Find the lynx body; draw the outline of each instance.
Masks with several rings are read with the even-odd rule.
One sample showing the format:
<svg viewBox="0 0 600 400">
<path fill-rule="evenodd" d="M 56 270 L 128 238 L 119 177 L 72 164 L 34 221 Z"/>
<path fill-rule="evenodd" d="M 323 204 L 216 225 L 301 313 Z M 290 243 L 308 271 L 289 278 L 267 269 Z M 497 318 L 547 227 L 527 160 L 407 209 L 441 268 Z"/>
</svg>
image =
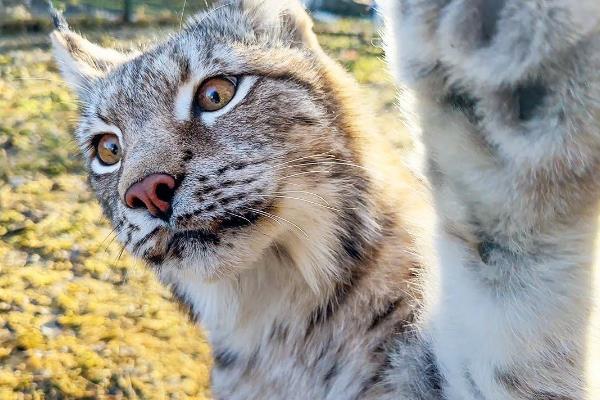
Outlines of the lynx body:
<svg viewBox="0 0 600 400">
<path fill-rule="evenodd" d="M 423 260 L 427 222 L 431 216 L 426 188 L 406 167 L 391 158 L 385 144 L 379 142 L 355 82 L 320 50 L 307 15 L 292 3 L 242 1 L 199 15 L 169 40 L 141 54 L 123 54 L 99 48 L 65 28 L 52 34 L 56 53 L 64 73 L 77 90 L 82 104 L 82 116 L 76 135 L 87 156 L 91 183 L 106 214 L 119 231 L 119 237 L 129 251 L 146 262 L 206 331 L 214 352 L 213 393 L 221 399 L 377 399 L 386 389 L 379 387 L 391 367 L 390 356 L 400 339 L 410 344 L 416 340 L 413 324 L 419 293 L 415 289 Z M 231 77 L 236 92 L 225 107 L 212 111 L 202 109 L 198 94 L 210 78 Z M 216 80 L 217 87 L 230 87 L 225 80 Z M 428 354 L 414 354 L 426 363 Z M 228 96 L 226 88 L 217 95 Z"/>
</svg>

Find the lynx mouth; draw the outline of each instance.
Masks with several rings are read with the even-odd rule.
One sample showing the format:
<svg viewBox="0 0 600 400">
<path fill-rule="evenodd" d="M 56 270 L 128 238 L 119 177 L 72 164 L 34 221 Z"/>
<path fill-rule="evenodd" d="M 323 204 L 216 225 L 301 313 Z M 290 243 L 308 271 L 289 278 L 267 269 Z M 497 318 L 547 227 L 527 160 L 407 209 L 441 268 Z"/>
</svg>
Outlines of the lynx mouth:
<svg viewBox="0 0 600 400">
<path fill-rule="evenodd" d="M 270 200 L 264 201 L 256 201 L 229 209 L 224 207 L 216 211 L 211 216 L 214 206 L 209 210 L 204 207 L 176 217 L 172 219 L 169 225 L 171 230 L 175 233 L 187 231 L 203 231 L 216 233 L 238 229 L 242 229 L 254 224 L 260 219 L 269 213 L 269 210 L 273 208 Z"/>
<path fill-rule="evenodd" d="M 224 210 L 220 216 L 209 220 L 202 220 L 200 212 L 191 212 L 185 220 L 180 220 L 168 225 L 162 225 L 146 235 L 139 243 L 133 246 L 132 253 L 153 264 L 159 264 L 167 260 L 180 260 L 190 256 L 206 254 L 224 244 L 228 243 L 231 238 L 242 232 L 248 232 L 256 223 L 269 216 L 277 217 L 272 214 L 274 207 L 270 200 L 261 204 L 254 204 L 250 209 L 231 211 Z"/>
<path fill-rule="evenodd" d="M 206 226 L 194 229 L 185 229 L 173 231 L 172 236 L 167 245 L 167 254 L 174 252 L 177 253 L 176 249 L 186 246 L 196 246 L 219 245 L 222 234 L 246 228 L 252 225 L 261 218 L 260 214 L 250 212 L 243 214 L 237 214 L 218 219 L 212 221 Z"/>
</svg>

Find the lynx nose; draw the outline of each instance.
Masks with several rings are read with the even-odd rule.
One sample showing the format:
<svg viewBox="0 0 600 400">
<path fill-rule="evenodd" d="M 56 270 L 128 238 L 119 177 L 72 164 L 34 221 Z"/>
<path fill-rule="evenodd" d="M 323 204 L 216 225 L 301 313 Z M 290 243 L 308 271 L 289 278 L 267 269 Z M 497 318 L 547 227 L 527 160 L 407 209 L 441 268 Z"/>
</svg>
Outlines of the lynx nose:
<svg viewBox="0 0 600 400">
<path fill-rule="evenodd" d="M 149 213 L 155 217 L 165 218 L 169 213 L 176 184 L 175 180 L 172 176 L 165 174 L 153 174 L 146 177 L 141 181 L 130 186 L 125 193 L 125 203 L 130 208 L 146 208 Z"/>
</svg>

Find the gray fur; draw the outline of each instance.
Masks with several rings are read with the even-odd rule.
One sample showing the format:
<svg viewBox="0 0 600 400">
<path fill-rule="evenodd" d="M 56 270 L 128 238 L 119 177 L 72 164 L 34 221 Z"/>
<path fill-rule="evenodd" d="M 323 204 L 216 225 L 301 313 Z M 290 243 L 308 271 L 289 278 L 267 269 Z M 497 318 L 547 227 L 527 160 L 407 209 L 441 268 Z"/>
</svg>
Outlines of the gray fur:
<svg viewBox="0 0 600 400">
<path fill-rule="evenodd" d="M 425 146 L 425 165 L 429 165 L 439 223 L 436 246 L 440 263 L 425 287 L 421 331 L 430 342 L 443 376 L 443 396 L 448 399 L 594 399 L 600 397 L 597 372 L 600 368 L 597 270 L 596 247 L 600 166 L 600 3 L 594 0 L 502 1 L 489 0 L 411 1 L 389 1 L 385 14 L 388 19 L 391 62 L 404 96 L 400 101 L 415 133 Z M 415 72 L 413 65 L 436 65 L 425 74 Z"/>
</svg>

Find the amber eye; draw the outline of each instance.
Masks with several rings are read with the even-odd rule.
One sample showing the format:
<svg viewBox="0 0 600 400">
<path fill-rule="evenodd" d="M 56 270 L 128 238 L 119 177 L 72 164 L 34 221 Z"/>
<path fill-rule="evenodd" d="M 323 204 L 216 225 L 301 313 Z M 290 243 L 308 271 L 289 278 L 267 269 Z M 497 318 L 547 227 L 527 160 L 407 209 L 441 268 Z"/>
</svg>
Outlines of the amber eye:
<svg viewBox="0 0 600 400">
<path fill-rule="evenodd" d="M 196 94 L 196 102 L 202 111 L 216 111 L 224 107 L 231 101 L 235 94 L 237 81 L 236 77 L 217 77 L 208 79 L 201 84 Z"/>
<path fill-rule="evenodd" d="M 100 137 L 96 145 L 96 155 L 100 162 L 105 165 L 113 165 L 117 163 L 121 160 L 122 155 L 122 151 L 119 140 L 117 136 L 113 134 L 104 134 L 100 136 Z"/>
</svg>

